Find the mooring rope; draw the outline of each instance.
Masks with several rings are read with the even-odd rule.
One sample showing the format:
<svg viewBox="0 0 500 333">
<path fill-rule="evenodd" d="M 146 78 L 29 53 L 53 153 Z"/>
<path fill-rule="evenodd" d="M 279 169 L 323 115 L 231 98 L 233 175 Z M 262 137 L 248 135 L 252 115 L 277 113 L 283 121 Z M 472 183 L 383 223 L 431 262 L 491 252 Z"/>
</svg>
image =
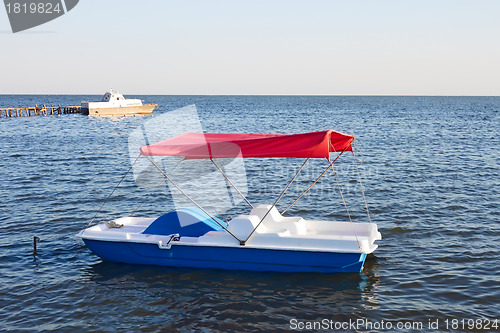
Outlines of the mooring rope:
<svg viewBox="0 0 500 333">
<path fill-rule="evenodd" d="M 370 215 L 368 206 L 365 195 L 363 185 L 361 179 L 360 174 L 357 163 L 357 158 L 355 155 L 354 150 L 354 146 L 352 151 L 354 158 L 354 162 L 357 172 L 358 179 L 360 184 L 360 189 L 361 187 L 362 194 L 364 201 L 366 210 L 370 224 L 372 221 Z"/>
<path fill-rule="evenodd" d="M 338 179 L 336 172 L 335 173 L 334 168 L 332 168 L 333 173 L 335 177 L 337 185 L 338 185 L 340 194 L 344 205 L 349 219 L 350 223 L 352 223 L 352 220 L 342 191 Z M 360 250 L 361 252 L 361 246 L 356 232 L 354 228 L 353 230 L 354 234 L 358 247 Z"/>
<path fill-rule="evenodd" d="M 333 166 L 333 165 L 340 157 L 345 151 L 345 149 L 334 159 L 331 163 L 329 159 L 328 162 L 330 162 L 330 164 L 329 165 L 320 175 L 303 193 L 284 210 L 281 214 L 284 215 L 286 211 L 287 211 L 309 191 L 323 176 L 328 170 L 329 168 Z"/>
<path fill-rule="evenodd" d="M 102 209 L 106 203 L 128 174 L 133 168 L 135 164 L 140 157 L 142 155 L 139 155 L 132 164 L 131 166 L 118 183 L 107 198 L 104 201 L 98 210 L 90 221 L 87 225 L 85 229 L 89 227 L 99 213 Z"/>
<path fill-rule="evenodd" d="M 338 185 L 339 191 L 344 205 L 350 222 L 352 222 L 352 221 L 347 205 L 344 197 L 341 188 L 340 184 L 338 180 L 337 174 L 334 169 L 333 167 L 332 170 L 332 171 L 335 177 L 337 185 Z"/>
</svg>

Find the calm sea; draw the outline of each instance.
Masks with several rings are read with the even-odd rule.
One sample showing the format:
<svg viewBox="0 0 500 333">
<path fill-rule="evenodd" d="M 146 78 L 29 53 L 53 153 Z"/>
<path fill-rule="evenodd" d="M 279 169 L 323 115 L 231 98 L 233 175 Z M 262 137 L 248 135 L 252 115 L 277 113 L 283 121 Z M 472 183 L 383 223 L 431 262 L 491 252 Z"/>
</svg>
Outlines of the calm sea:
<svg viewBox="0 0 500 333">
<path fill-rule="evenodd" d="M 376 252 L 369 256 L 362 274 L 282 274 L 136 266 L 103 262 L 91 253 L 74 235 L 84 227 L 129 167 L 128 135 L 152 117 L 98 118 L 76 115 L 0 119 L 0 331 L 101 331 L 146 332 L 179 331 L 284 331 L 296 328 L 326 328 L 339 331 L 470 331 L 488 327 L 495 332 L 494 320 L 500 320 L 500 97 L 384 97 L 176 96 L 137 96 L 162 107 L 155 116 L 187 105 L 196 104 L 204 131 L 228 132 L 295 133 L 332 129 L 355 135 L 359 168 L 373 222 L 377 223 L 383 237 Z M 169 209 L 171 197 L 166 191 L 137 189 L 131 176 L 104 207 L 103 218 L 128 214 L 144 201 L 136 215 L 154 217 Z M 301 161 L 273 161 L 251 161 L 248 166 L 248 196 L 251 201 L 266 203 L 278 194 Z M 334 176 L 320 180 L 319 186 L 292 208 L 291 213 L 307 218 L 347 220 Z M 352 157 L 347 155 L 339 162 L 337 175 L 353 218 L 364 222 L 363 200 L 355 199 L 360 193 Z M 44 104 L 73 105 L 98 96 L 0 95 L 0 107 L 30 106 Z M 307 175 L 312 181 L 321 169 L 313 164 L 279 206 L 283 210 L 293 199 L 293 193 L 307 186 Z M 39 237 L 38 254 L 33 256 L 33 236 Z M 247 211 L 242 205 L 233 211 Z"/>
</svg>

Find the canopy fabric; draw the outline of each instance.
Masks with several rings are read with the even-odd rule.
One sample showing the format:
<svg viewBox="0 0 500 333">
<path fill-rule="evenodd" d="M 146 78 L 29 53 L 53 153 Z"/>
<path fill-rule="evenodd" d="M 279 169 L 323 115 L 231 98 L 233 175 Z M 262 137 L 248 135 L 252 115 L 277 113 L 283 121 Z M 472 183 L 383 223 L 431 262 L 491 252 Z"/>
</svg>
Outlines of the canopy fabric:
<svg viewBox="0 0 500 333">
<path fill-rule="evenodd" d="M 181 156 L 192 159 L 217 158 L 233 158 L 237 157 L 252 158 L 329 158 L 329 152 L 352 151 L 351 143 L 355 140 L 353 136 L 331 130 L 298 134 L 258 134 L 236 133 L 196 133 L 188 132 L 169 139 L 145 146 L 140 149 L 142 155 L 151 156 Z"/>
</svg>

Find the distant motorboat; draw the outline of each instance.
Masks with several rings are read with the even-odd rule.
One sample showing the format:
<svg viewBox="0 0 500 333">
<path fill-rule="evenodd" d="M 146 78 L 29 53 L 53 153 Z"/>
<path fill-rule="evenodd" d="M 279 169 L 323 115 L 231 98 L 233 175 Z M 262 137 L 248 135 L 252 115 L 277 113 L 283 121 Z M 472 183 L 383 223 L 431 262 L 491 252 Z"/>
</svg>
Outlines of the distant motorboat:
<svg viewBox="0 0 500 333">
<path fill-rule="evenodd" d="M 140 99 L 126 99 L 122 94 L 110 88 L 110 91 L 104 94 L 102 101 L 94 102 L 81 102 L 82 114 L 100 116 L 127 115 L 144 115 L 151 114 L 157 105 L 158 104 L 143 104 Z"/>
</svg>

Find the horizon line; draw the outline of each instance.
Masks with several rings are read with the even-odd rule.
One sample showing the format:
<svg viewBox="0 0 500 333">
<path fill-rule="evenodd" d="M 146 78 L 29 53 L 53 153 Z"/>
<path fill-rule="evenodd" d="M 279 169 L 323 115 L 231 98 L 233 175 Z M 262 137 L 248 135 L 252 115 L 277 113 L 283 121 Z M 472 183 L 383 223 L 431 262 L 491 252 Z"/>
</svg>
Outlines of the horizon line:
<svg viewBox="0 0 500 333">
<path fill-rule="evenodd" d="M 479 95 L 457 94 L 407 94 L 153 94 L 127 93 L 127 95 L 150 96 L 270 96 L 281 96 L 294 97 L 292 96 L 303 97 L 313 96 L 322 97 L 500 97 L 500 95 Z M 102 93 L 0 93 L 0 96 L 13 95 L 50 95 L 59 96 L 63 95 L 70 96 L 102 95 Z"/>
</svg>

